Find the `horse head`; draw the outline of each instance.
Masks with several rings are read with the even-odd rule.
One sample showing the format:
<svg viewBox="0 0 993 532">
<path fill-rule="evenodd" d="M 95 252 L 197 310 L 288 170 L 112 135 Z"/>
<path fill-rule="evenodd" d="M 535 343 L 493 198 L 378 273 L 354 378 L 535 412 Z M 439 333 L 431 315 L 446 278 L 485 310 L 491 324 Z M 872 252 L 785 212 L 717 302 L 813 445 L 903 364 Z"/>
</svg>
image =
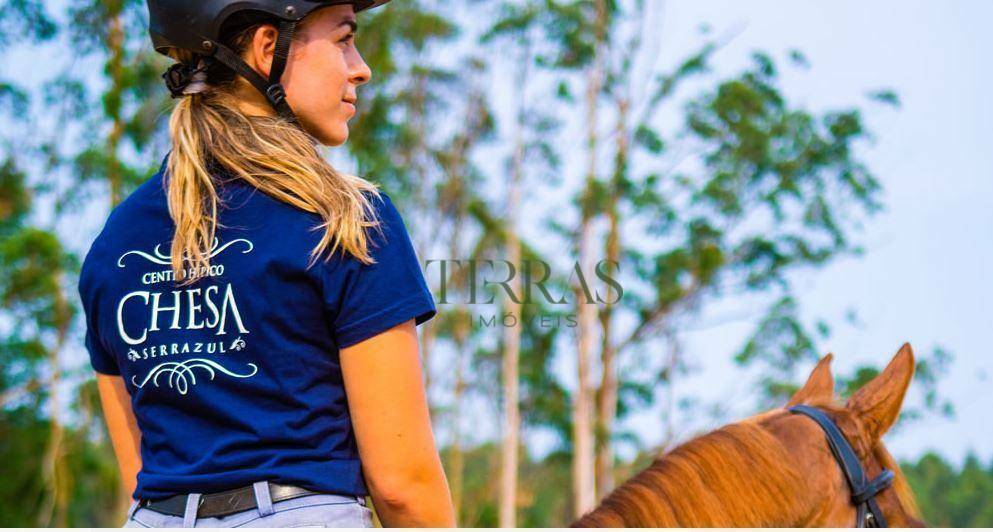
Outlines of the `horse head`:
<svg viewBox="0 0 993 532">
<path fill-rule="evenodd" d="M 799 415 L 789 409 L 798 405 L 811 406 L 824 413 L 835 426 L 849 445 L 864 473 L 866 483 L 892 472 L 892 484 L 883 483 L 874 498 L 882 518 L 879 522 L 891 526 L 923 526 L 912 494 L 897 464 L 885 447 L 882 438 L 898 419 L 905 395 L 915 369 L 914 357 L 910 344 L 904 344 L 883 371 L 856 391 L 843 405 L 834 395 L 834 381 L 830 367 L 832 355 L 825 356 L 812 371 L 806 382 L 791 398 L 784 409 L 777 409 L 762 416 L 758 423 L 780 440 L 789 451 L 796 467 L 807 472 L 810 483 L 805 488 L 815 495 L 809 513 L 796 525 L 837 527 L 860 525 L 856 510 L 859 500 L 846 477 L 841 460 L 832 449 L 824 427 L 807 415 Z"/>
<path fill-rule="evenodd" d="M 863 526 L 923 526 L 909 486 L 881 439 L 897 420 L 914 368 L 914 357 L 910 346 L 905 344 L 882 372 L 859 389 L 844 404 L 835 397 L 830 354 L 820 360 L 804 384 L 785 405 L 694 438 L 656 459 L 650 466 L 614 490 L 599 506 L 572 524 L 579 527 L 664 526 L 721 527 L 744 526 L 821 526 L 838 527 Z M 858 469 L 861 474 L 854 483 L 848 479 L 843 466 L 851 470 Z"/>
</svg>

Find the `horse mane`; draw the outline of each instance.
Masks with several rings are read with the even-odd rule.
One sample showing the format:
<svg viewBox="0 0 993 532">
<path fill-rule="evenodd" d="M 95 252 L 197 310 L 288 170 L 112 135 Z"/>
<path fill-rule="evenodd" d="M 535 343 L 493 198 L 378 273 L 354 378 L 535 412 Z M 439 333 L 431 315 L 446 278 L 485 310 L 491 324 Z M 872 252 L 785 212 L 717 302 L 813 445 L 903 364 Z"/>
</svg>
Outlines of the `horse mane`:
<svg viewBox="0 0 993 532">
<path fill-rule="evenodd" d="M 873 449 L 873 454 L 882 467 L 894 472 L 894 481 L 892 487 L 903 509 L 919 522 L 920 527 L 926 526 L 909 483 L 895 460 L 880 442 Z"/>
<path fill-rule="evenodd" d="M 672 526 L 695 527 L 730 527 L 744 522 L 754 526 L 772 526 L 786 522 L 801 522 L 805 516 L 788 514 L 811 506 L 811 493 L 794 487 L 805 484 L 803 471 L 798 471 L 782 443 L 752 418 L 726 426 L 688 441 L 656 460 L 647 468 L 620 486 L 604 499 L 598 508 L 588 513 L 572 525 L 580 527 L 649 527 Z"/>
</svg>

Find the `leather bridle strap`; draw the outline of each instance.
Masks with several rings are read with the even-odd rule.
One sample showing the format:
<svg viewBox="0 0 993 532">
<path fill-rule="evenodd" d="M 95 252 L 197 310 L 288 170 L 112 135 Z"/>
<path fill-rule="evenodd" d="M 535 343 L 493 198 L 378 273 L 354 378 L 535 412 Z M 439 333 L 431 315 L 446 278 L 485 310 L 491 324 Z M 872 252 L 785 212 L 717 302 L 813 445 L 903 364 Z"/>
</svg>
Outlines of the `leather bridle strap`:
<svg viewBox="0 0 993 532">
<path fill-rule="evenodd" d="M 857 518 L 856 527 L 887 527 L 887 523 L 875 500 L 877 494 L 891 485 L 894 479 L 893 472 L 885 469 L 871 481 L 867 481 L 864 471 L 856 454 L 837 426 L 822 410 L 806 405 L 798 405 L 788 408 L 790 412 L 804 415 L 810 418 L 820 426 L 826 435 L 831 451 L 842 470 L 852 493 L 852 503 L 856 506 Z"/>
</svg>

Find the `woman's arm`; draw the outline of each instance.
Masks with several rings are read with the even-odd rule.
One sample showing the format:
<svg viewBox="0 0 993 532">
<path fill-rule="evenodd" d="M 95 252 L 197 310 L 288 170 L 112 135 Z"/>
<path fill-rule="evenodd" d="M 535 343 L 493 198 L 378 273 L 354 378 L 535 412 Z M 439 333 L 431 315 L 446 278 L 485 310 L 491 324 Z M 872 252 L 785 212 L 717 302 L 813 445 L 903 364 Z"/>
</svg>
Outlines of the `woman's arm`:
<svg viewBox="0 0 993 532">
<path fill-rule="evenodd" d="M 136 488 L 137 474 L 141 468 L 140 441 L 141 435 L 132 411 L 131 402 L 122 377 L 97 373 L 97 380 L 99 393 L 106 422 L 121 474 L 121 479 L 125 490 L 130 498 Z"/>
<path fill-rule="evenodd" d="M 414 320 L 410 321 L 340 351 L 340 359 L 348 402 L 365 478 L 379 517 L 384 525 L 399 527 L 447 527 L 456 525 L 451 495 L 433 436 L 425 391 Z"/>
</svg>

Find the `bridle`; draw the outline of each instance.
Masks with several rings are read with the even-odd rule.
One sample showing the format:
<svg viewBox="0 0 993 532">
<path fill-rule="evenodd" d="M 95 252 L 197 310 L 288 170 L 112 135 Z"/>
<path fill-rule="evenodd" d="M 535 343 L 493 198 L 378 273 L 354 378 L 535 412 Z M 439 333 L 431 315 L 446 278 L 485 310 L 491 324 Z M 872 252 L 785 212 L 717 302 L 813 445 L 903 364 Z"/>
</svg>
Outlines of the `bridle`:
<svg viewBox="0 0 993 532">
<path fill-rule="evenodd" d="M 835 423 L 822 410 L 806 405 L 797 405 L 787 409 L 792 413 L 805 415 L 815 421 L 823 430 L 826 436 L 831 450 L 846 478 L 852 494 L 851 499 L 856 508 L 857 514 L 856 526 L 860 528 L 867 527 L 886 528 L 887 523 L 875 500 L 876 495 L 892 485 L 894 478 L 894 473 L 886 468 L 877 476 L 869 482 L 856 454 Z"/>
</svg>

